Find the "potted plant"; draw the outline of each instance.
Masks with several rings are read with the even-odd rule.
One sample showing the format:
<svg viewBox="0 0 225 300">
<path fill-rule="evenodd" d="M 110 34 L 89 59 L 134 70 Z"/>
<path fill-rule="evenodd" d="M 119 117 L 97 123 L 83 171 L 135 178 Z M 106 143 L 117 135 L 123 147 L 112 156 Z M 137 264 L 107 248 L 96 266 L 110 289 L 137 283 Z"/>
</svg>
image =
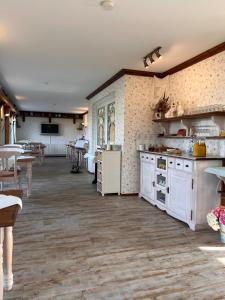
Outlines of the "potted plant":
<svg viewBox="0 0 225 300">
<path fill-rule="evenodd" d="M 208 223 L 211 228 L 216 231 L 220 230 L 221 238 L 221 242 L 224 243 L 225 243 L 225 208 L 224 206 L 220 206 L 213 209 L 209 214 L 208 212 L 207 219 Z"/>
</svg>

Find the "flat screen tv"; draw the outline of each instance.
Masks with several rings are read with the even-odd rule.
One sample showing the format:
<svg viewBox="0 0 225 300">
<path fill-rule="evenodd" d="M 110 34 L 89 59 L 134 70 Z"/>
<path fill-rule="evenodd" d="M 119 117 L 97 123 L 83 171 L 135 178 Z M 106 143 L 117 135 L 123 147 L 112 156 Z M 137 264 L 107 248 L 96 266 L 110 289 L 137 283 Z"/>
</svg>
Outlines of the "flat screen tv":
<svg viewBox="0 0 225 300">
<path fill-rule="evenodd" d="M 59 125 L 57 124 L 41 124 L 41 134 L 52 135 L 58 135 L 59 133 Z"/>
</svg>

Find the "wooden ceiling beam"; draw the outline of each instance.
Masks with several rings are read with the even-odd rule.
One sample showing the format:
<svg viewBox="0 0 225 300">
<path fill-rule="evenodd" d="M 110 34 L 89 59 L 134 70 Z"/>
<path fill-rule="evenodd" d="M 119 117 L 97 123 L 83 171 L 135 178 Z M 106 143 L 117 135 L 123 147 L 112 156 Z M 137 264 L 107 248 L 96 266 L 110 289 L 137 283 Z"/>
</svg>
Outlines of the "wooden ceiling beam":
<svg viewBox="0 0 225 300">
<path fill-rule="evenodd" d="M 39 117 L 48 118 L 50 123 L 52 118 L 58 118 L 71 119 L 75 120 L 77 119 L 81 119 L 83 118 L 83 114 L 75 114 L 67 113 L 49 112 L 45 112 L 27 111 L 20 111 L 19 114 L 21 116 L 24 118 L 27 117 Z"/>
</svg>

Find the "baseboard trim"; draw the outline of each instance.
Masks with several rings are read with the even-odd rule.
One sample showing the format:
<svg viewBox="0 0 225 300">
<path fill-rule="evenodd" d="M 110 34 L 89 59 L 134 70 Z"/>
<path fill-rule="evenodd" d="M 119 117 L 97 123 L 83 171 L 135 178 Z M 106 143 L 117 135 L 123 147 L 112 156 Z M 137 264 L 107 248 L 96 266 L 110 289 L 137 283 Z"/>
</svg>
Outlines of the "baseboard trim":
<svg viewBox="0 0 225 300">
<path fill-rule="evenodd" d="M 66 155 L 56 155 L 52 154 L 54 155 L 44 155 L 44 157 L 47 157 L 45 158 L 50 157 L 66 157 Z"/>
<path fill-rule="evenodd" d="M 121 193 L 121 196 L 137 196 L 140 194 L 136 193 Z"/>
</svg>

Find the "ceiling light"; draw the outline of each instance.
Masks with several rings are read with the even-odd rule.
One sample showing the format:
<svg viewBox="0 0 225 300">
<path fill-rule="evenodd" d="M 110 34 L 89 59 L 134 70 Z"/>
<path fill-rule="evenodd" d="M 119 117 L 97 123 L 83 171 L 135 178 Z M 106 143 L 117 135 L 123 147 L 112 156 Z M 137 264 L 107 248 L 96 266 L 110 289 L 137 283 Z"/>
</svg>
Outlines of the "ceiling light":
<svg viewBox="0 0 225 300">
<path fill-rule="evenodd" d="M 156 48 L 145 56 L 143 59 L 143 63 L 145 68 L 148 68 L 149 66 L 147 62 L 147 60 L 149 60 L 151 64 L 155 63 L 155 61 L 153 57 L 154 54 L 158 59 L 161 59 L 162 57 L 160 53 L 159 54 L 159 49 L 160 51 L 161 47 L 158 47 Z"/>
<path fill-rule="evenodd" d="M 154 59 L 153 58 L 151 54 L 149 57 L 149 59 L 151 64 L 155 63 Z"/>
<path fill-rule="evenodd" d="M 28 98 L 26 97 L 21 95 L 17 95 L 14 97 L 18 100 L 26 100 Z"/>
<path fill-rule="evenodd" d="M 104 0 L 100 2 L 100 5 L 106 10 L 112 10 L 114 6 L 114 4 L 113 0 Z"/>
<path fill-rule="evenodd" d="M 144 66 L 147 70 L 149 67 L 148 62 L 147 64 L 147 59 L 145 57 L 143 60 Z"/>
<path fill-rule="evenodd" d="M 159 52 L 159 50 L 162 48 L 160 47 L 159 47 L 155 49 L 155 53 L 158 59 L 162 59 L 162 56 Z"/>
</svg>

